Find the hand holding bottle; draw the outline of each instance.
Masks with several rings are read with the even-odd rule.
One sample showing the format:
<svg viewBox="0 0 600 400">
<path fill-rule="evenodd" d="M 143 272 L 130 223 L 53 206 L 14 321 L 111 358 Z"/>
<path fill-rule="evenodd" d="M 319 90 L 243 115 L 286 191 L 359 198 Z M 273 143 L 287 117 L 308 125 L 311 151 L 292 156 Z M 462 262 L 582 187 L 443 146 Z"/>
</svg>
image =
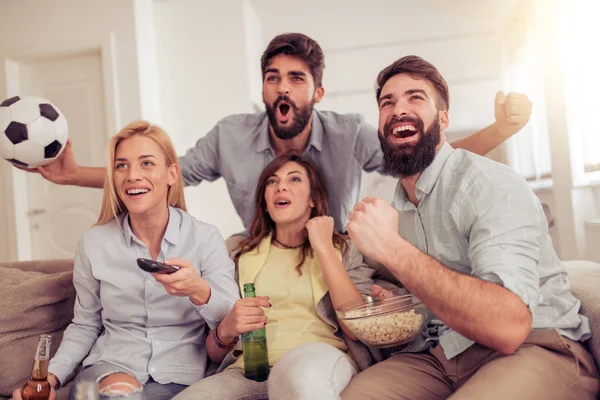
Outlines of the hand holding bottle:
<svg viewBox="0 0 600 400">
<path fill-rule="evenodd" d="M 270 369 L 266 331 L 266 316 L 263 326 L 258 329 L 251 330 L 242 334 L 242 343 L 244 367 L 244 373 L 246 378 L 260 382 L 268 379 Z M 253 283 L 247 283 L 243 285 L 244 293 L 244 299 L 251 300 L 255 300 L 259 299 L 256 295 L 255 287 Z M 271 306 L 269 302 L 269 307 Z"/>
<path fill-rule="evenodd" d="M 17 400 L 56 400 L 56 394 L 53 388 L 56 384 L 53 378 L 48 375 L 48 367 L 50 355 L 51 342 L 52 338 L 51 335 L 43 334 L 38 337 L 38 342 L 34 358 L 34 365 L 30 379 L 25 383 L 22 389 L 18 389 L 13 392 L 13 398 Z"/>
<path fill-rule="evenodd" d="M 263 310 L 261 307 L 271 307 L 268 297 L 260 296 L 255 297 L 244 298 L 237 301 L 232 309 L 219 325 L 218 330 L 218 336 L 224 342 L 228 343 L 233 341 L 235 337 L 239 336 L 240 334 L 262 328 L 266 325 L 267 319 Z"/>
</svg>

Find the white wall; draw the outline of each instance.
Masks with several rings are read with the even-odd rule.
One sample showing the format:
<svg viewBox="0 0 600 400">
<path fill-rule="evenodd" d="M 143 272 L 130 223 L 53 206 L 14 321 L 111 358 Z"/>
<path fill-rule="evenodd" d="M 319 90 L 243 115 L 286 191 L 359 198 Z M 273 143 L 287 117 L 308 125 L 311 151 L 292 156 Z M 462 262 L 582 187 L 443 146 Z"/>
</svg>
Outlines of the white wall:
<svg viewBox="0 0 600 400">
<path fill-rule="evenodd" d="M 177 0 L 156 2 L 155 10 L 158 64 L 161 97 L 162 125 L 171 136 L 178 152 L 182 154 L 202 137 L 222 118 L 230 114 L 252 112 L 252 108 L 246 51 L 245 5 L 242 0 L 213 1 Z M 220 179 L 212 183 L 204 182 L 197 186 L 184 189 L 189 212 L 199 219 L 216 225 L 225 237 L 243 230 L 243 226 L 232 205 L 224 181 Z M 260 82 L 260 75 L 253 77 Z"/>
<path fill-rule="evenodd" d="M 44 57 L 97 50 L 111 42 L 114 44 L 113 65 L 108 66 L 118 85 L 113 88 L 115 109 L 107 111 L 109 118 L 106 135 L 112 135 L 125 122 L 140 118 L 141 114 L 140 95 L 140 72 L 138 67 L 133 0 L 80 1 L 76 0 L 50 0 L 42 2 L 34 0 L 5 0 L 0 3 L 0 60 L 15 60 Z M 14 178 L 22 179 L 22 172 L 10 167 L 7 162 L 2 162 L 0 168 L 3 182 L 0 209 L 0 241 L 4 243 L 14 238 L 16 230 L 14 209 L 11 201 Z M 16 94 L 17 90 L 7 87 L 5 79 L 7 63 L 0 62 L 0 98 L 5 98 Z M 17 253 L 13 242 L 10 249 L 0 248 L 0 259 L 5 260 L 16 259 Z M 151 5 L 150 0 L 142 0 L 141 3 L 146 2 Z M 84 165 L 87 160 L 77 160 Z"/>
<path fill-rule="evenodd" d="M 155 33 L 154 2 L 151 0 L 133 0 L 135 25 L 135 42 L 137 51 L 138 73 L 140 101 L 140 118 L 151 121 L 156 124 L 162 123 L 161 112 L 159 80 L 156 49 L 156 31 Z"/>
<path fill-rule="evenodd" d="M 263 39 L 266 43 L 275 35 L 286 32 L 302 32 L 316 39 L 324 50 L 326 56 L 337 49 L 364 48 L 372 47 L 373 43 L 418 42 L 446 36 L 459 36 L 485 32 L 493 32 L 506 13 L 506 2 L 499 2 L 495 0 L 418 0 L 400 0 L 340 1 L 304 0 L 300 8 L 296 0 L 251 0 L 263 24 Z"/>
<path fill-rule="evenodd" d="M 0 162 L 0 240 L 0 260 L 17 260 L 17 251 L 14 230 L 14 226 L 12 214 L 14 205 L 12 198 L 12 182 L 7 180 L 8 173 L 10 166 L 4 162 Z"/>
<path fill-rule="evenodd" d="M 586 221 L 585 225 L 587 250 L 586 259 L 591 261 L 600 262 L 600 246 L 598 245 L 600 242 L 600 219 L 593 219 Z"/>
<path fill-rule="evenodd" d="M 242 0 L 242 7 L 244 18 L 245 41 L 247 76 L 251 101 L 254 109 L 259 110 L 264 110 L 264 105 L 262 99 L 262 76 L 260 62 L 264 49 L 262 31 L 262 25 L 253 3 L 249 0 Z"/>
<path fill-rule="evenodd" d="M 33 0 L 5 0 L 0 5 L 0 56 L 14 58 L 36 57 L 85 51 L 92 49 L 99 49 L 113 34 L 115 39 L 116 70 L 118 75 L 120 112 L 121 120 L 117 124 L 140 117 L 140 99 L 133 3 L 127 0 L 107 0 L 102 2 L 70 0 L 51 0 L 40 2 Z M 6 95 L 5 83 L 0 79 L 0 95 Z M 3 77 L 4 66 L 0 66 Z"/>
</svg>

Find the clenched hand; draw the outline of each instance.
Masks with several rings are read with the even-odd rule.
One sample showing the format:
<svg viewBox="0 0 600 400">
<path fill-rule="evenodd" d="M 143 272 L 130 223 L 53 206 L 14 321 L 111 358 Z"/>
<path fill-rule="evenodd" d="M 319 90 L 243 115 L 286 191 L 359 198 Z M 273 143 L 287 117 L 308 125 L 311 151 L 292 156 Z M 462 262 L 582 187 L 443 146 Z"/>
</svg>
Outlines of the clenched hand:
<svg viewBox="0 0 600 400">
<path fill-rule="evenodd" d="M 506 95 L 501 91 L 496 93 L 495 104 L 495 116 L 497 129 L 502 136 L 506 138 L 510 137 L 522 129 L 529 121 L 532 111 L 532 104 L 526 95 L 517 93 L 509 93 Z"/>
<path fill-rule="evenodd" d="M 315 253 L 322 253 L 334 249 L 332 239 L 334 228 L 334 221 L 332 217 L 328 216 L 321 216 L 310 219 L 307 223 L 306 228 L 308 233 L 308 237 L 312 248 Z"/>
<path fill-rule="evenodd" d="M 398 212 L 388 203 L 379 198 L 370 197 L 364 199 L 355 205 L 354 209 L 349 214 L 349 222 L 347 227 L 350 238 L 362 254 L 376 261 L 385 265 L 384 260 L 386 252 L 391 246 L 395 246 L 400 237 L 398 233 Z"/>
</svg>

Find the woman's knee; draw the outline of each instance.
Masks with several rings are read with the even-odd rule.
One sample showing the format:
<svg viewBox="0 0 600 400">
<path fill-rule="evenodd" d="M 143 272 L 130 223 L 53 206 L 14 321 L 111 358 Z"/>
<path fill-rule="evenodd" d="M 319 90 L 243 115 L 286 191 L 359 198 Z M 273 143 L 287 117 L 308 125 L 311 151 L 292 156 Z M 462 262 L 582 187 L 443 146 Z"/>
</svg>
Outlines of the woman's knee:
<svg viewBox="0 0 600 400">
<path fill-rule="evenodd" d="M 136 378 L 129 374 L 125 373 L 112 373 L 105 376 L 98 381 L 98 390 L 100 394 L 109 395 L 124 395 L 141 391 L 141 385 Z"/>
<path fill-rule="evenodd" d="M 323 343 L 312 343 L 297 347 L 286 353 L 277 361 L 270 374 L 268 382 L 269 398 L 277 399 L 330 398 L 337 398 L 342 391 L 356 373 L 355 369 L 345 353 L 334 347 Z"/>
</svg>

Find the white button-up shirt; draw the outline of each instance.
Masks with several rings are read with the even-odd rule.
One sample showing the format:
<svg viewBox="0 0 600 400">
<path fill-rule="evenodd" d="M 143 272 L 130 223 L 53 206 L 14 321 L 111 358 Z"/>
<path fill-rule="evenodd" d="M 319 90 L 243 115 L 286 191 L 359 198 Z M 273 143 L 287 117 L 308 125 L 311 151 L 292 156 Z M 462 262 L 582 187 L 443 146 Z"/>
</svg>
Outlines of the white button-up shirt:
<svg viewBox="0 0 600 400">
<path fill-rule="evenodd" d="M 49 370 L 64 382 L 82 361 L 84 366 L 102 361 L 116 364 L 127 369 L 143 384 L 151 377 L 158 383 L 191 384 L 204 377 L 207 361 L 205 342 L 207 327 L 214 328 L 228 313 L 239 296 L 239 289 L 234 279 L 234 265 L 227 252 L 223 238 L 214 226 L 200 222 L 182 210 L 170 207 L 169 221 L 162 243 L 158 261 L 173 258 L 188 258 L 198 273 L 211 285 L 211 295 L 207 305 L 195 306 L 188 297 L 169 295 L 162 284 L 137 266 L 136 258 L 151 258 L 148 249 L 132 232 L 127 216 L 122 217 L 122 230 L 115 220 L 103 225 L 93 227 L 85 233 L 79 243 L 75 258 L 74 285 L 77 293 L 73 321 L 66 330 L 60 347 L 50 363 Z"/>
</svg>

